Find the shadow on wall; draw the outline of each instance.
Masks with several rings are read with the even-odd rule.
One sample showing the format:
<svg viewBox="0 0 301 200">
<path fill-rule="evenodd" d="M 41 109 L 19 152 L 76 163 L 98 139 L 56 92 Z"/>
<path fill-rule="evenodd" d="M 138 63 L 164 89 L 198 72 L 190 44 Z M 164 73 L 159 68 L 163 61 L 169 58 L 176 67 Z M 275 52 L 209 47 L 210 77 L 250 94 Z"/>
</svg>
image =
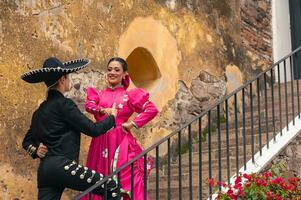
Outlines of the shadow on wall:
<svg viewBox="0 0 301 200">
<path fill-rule="evenodd" d="M 128 71 L 131 78 L 135 86 L 142 88 L 148 91 L 150 91 L 157 85 L 159 80 L 161 77 L 161 73 L 156 62 L 150 52 L 146 49 L 142 47 L 135 48 L 126 60 L 128 64 Z"/>
</svg>

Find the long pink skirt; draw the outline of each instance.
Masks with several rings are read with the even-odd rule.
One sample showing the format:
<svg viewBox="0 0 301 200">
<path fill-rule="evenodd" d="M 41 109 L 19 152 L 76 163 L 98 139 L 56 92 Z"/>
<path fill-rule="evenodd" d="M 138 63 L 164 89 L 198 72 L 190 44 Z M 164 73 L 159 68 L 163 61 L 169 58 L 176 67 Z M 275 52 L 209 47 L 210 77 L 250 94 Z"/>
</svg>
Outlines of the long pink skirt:
<svg viewBox="0 0 301 200">
<path fill-rule="evenodd" d="M 136 142 L 136 140 L 131 133 L 125 133 L 120 125 L 116 127 L 107 133 L 97 138 L 92 139 L 91 145 L 89 151 L 87 162 L 87 167 L 93 169 L 102 174 L 107 175 L 114 171 L 130 160 L 133 159 L 143 151 L 142 147 Z M 131 166 L 124 169 L 120 172 L 120 182 L 122 195 L 124 200 L 129 199 L 133 196 L 135 200 L 144 200 L 144 159 L 143 157 L 134 162 L 134 191 L 131 195 Z M 153 160 L 148 156 L 146 166 L 147 164 L 147 174 L 148 176 L 153 165 Z M 93 194 L 93 200 L 101 200 L 102 198 Z M 118 181 L 117 176 L 114 176 L 114 180 Z M 84 200 L 88 200 L 87 195 L 84 199 Z M 149 200 L 148 193 L 147 195 L 147 200 Z"/>
</svg>

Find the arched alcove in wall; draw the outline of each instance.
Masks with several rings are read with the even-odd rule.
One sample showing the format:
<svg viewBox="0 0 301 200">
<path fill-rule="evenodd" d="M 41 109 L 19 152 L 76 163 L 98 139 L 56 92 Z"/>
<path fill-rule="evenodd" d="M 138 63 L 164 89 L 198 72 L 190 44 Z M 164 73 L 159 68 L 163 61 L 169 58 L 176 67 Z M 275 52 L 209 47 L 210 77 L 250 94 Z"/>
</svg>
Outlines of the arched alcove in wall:
<svg viewBox="0 0 301 200">
<path fill-rule="evenodd" d="M 135 85 L 135 86 L 140 87 L 148 91 L 152 90 L 156 85 L 161 77 L 161 73 L 159 69 L 157 64 L 152 55 L 147 49 L 142 47 L 137 47 L 139 48 L 134 49 L 127 58 L 126 60 L 128 64 L 128 71 L 131 78 L 131 79 Z"/>
<path fill-rule="evenodd" d="M 181 55 L 178 49 L 176 40 L 166 27 L 158 20 L 156 20 L 151 16 L 147 17 L 137 17 L 131 22 L 120 38 L 119 43 L 118 56 L 125 58 L 129 66 L 129 74 L 132 80 L 130 87 L 140 87 L 148 91 L 152 100 L 160 110 L 168 103 L 168 101 L 174 98 L 177 90 L 178 78 L 178 66 L 181 59 Z"/>
</svg>

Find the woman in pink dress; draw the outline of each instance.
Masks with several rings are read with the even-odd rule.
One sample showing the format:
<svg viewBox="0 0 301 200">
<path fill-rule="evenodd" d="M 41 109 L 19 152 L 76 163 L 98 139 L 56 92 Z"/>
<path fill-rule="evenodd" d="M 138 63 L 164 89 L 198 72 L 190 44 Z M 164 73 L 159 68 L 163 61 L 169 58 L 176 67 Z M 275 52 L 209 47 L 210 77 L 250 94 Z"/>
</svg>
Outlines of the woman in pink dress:
<svg viewBox="0 0 301 200">
<path fill-rule="evenodd" d="M 154 104 L 149 99 L 149 93 L 142 89 L 138 88 L 127 90 L 130 80 L 127 71 L 127 64 L 125 60 L 118 57 L 114 57 L 108 62 L 107 69 L 106 79 L 108 86 L 106 89 L 99 91 L 91 87 L 87 89 L 87 97 L 85 106 L 88 113 L 92 113 L 97 121 L 102 121 L 106 117 L 114 103 L 119 111 L 116 117 L 116 127 L 110 130 L 105 134 L 92 139 L 89 150 L 87 161 L 87 167 L 93 169 L 102 174 L 107 175 L 114 171 L 128 161 L 134 158 L 143 151 L 142 147 L 137 143 L 135 138 L 130 131 L 133 127 L 139 129 L 151 120 L 157 115 L 158 110 Z M 142 158 L 134 163 L 134 194 L 131 194 L 131 168 L 129 167 L 121 171 L 120 176 L 120 182 L 123 199 L 129 199 L 133 196 L 135 200 L 140 200 L 144 199 L 144 159 Z M 148 158 L 147 163 L 148 175 L 153 164 L 153 160 Z M 135 112 L 139 114 L 131 121 L 128 121 L 131 116 Z M 101 198 L 97 196 L 93 196 L 93 200 L 100 200 Z M 148 194 L 146 199 L 149 199 Z"/>
</svg>

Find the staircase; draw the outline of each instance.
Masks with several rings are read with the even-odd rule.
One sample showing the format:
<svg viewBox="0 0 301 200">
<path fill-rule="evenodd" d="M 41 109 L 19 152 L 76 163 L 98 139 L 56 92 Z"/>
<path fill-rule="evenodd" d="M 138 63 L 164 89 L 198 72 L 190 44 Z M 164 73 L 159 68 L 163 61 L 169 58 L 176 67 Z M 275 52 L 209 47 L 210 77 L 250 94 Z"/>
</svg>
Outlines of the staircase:
<svg viewBox="0 0 301 200">
<path fill-rule="evenodd" d="M 237 126 L 235 126 L 235 119 L 234 114 L 231 114 L 231 120 L 229 121 L 228 128 L 229 138 L 226 137 L 227 133 L 226 122 L 224 121 L 220 124 L 221 146 L 221 175 L 223 182 L 227 182 L 244 164 L 244 163 L 252 158 L 252 136 L 253 134 L 254 146 L 253 154 L 259 151 L 261 137 L 261 147 L 274 137 L 272 136 L 277 133 L 286 126 L 286 116 L 288 116 L 288 122 L 292 121 L 293 117 L 297 116 L 298 108 L 297 86 L 297 81 L 293 81 L 293 93 L 291 93 L 291 82 L 278 84 L 274 82 L 274 117 L 272 107 L 272 88 L 267 89 L 267 96 L 268 123 L 266 123 L 265 108 L 265 96 L 261 94 L 259 98 L 260 104 L 258 106 L 258 95 L 253 96 L 253 115 L 251 112 L 250 101 L 245 103 L 245 121 L 243 124 L 243 112 L 237 114 Z M 156 171 L 152 169 L 148 182 L 148 191 L 151 199 L 188 199 L 192 195 L 192 199 L 199 199 L 199 195 L 202 195 L 202 199 L 207 199 L 209 196 L 209 188 L 207 183 L 209 178 L 208 141 L 208 137 L 203 139 L 201 151 L 199 149 L 199 137 L 194 137 L 198 135 L 196 131 L 192 132 L 193 138 L 191 152 L 191 173 L 189 167 L 189 152 L 182 153 L 181 158 L 181 173 L 179 170 L 179 156 L 177 152 L 172 152 L 173 155 L 170 162 L 170 172 L 168 172 L 166 165 L 161 166 L 159 173 L 159 192 L 156 198 Z M 211 133 L 211 177 L 218 181 L 219 166 L 218 161 L 218 136 L 216 128 Z M 201 154 L 202 160 L 201 164 L 202 178 L 202 187 L 200 187 L 199 176 L 200 172 L 199 159 L 199 154 Z M 191 195 L 189 179 L 190 173 L 192 178 L 191 182 L 192 194 Z M 280 87 L 281 98 L 279 103 L 278 87 Z M 229 156 L 227 156 L 227 140 L 229 145 Z M 182 192 L 179 188 L 180 179 L 182 186 Z M 238 169 L 236 165 L 236 158 L 239 163 Z M 245 158 L 244 157 L 244 141 L 245 141 Z M 168 190 L 168 180 L 170 180 L 170 185 Z M 239 108 L 243 111 L 241 103 Z M 236 149 L 238 149 L 238 154 L 236 157 Z M 245 134 L 245 140 L 243 139 L 244 132 Z M 238 137 L 236 139 L 236 129 Z M 293 99 L 294 106 L 291 104 Z M 298 92 L 301 93 L 301 87 Z M 287 98 L 287 107 L 285 103 Z M 170 178 L 167 174 L 170 173 Z M 260 111 L 258 114 L 258 107 Z M 259 129 L 261 129 L 261 135 Z"/>
<path fill-rule="evenodd" d="M 301 46 L 288 55 L 225 97 L 223 97 L 217 102 L 187 123 L 160 140 L 145 150 L 135 158 L 125 164 L 101 181 L 74 198 L 76 200 L 91 192 L 95 188 L 103 184 L 126 168 L 131 166 L 131 182 L 134 178 L 134 163 L 139 159 L 144 158 L 144 175 L 147 175 L 147 155 L 154 155 L 155 161 L 155 167 L 148 178 L 144 177 L 144 189 L 148 191 L 150 199 L 187 199 L 191 200 L 198 199 L 210 199 L 214 191 L 207 183 L 209 178 L 213 178 L 222 182 L 230 182 L 232 177 L 240 171 L 256 172 L 261 170 L 283 148 L 299 134 L 301 128 L 300 111 L 300 105 L 301 81 L 293 81 L 292 65 L 290 65 L 301 52 Z M 132 183 L 131 191 L 135 190 Z M 148 196 L 144 193 L 144 199 Z M 283 77 L 280 79 L 280 72 Z"/>
</svg>

